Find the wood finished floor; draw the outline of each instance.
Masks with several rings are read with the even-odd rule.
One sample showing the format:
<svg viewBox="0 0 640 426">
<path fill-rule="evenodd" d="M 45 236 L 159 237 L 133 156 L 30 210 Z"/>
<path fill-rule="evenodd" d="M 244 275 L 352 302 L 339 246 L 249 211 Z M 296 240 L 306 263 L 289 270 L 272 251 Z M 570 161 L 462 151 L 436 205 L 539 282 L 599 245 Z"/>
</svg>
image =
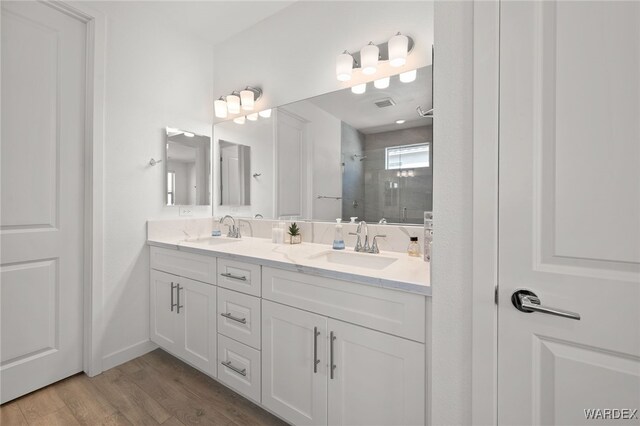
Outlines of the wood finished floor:
<svg viewBox="0 0 640 426">
<path fill-rule="evenodd" d="M 62 426 L 83 425 L 153 425 L 176 426 L 203 425 L 287 425 L 284 422 L 200 372 L 159 349 L 92 378 L 82 374 L 78 374 L 0 406 L 0 426 L 29 425 L 58 425 Z"/>
</svg>

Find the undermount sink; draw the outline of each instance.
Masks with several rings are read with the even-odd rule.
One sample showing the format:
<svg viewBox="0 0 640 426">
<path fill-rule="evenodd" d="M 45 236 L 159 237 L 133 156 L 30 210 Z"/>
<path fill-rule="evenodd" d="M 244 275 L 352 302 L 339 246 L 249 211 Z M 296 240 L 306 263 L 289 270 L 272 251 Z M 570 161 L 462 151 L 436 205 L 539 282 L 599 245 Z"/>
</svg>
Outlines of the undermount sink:
<svg viewBox="0 0 640 426">
<path fill-rule="evenodd" d="M 239 242 L 241 239 L 221 237 L 208 237 L 210 238 L 194 239 L 188 239 L 184 242 L 193 243 L 207 245 L 220 245 Z"/>
<path fill-rule="evenodd" d="M 388 257 L 377 254 L 373 254 L 348 252 L 330 250 L 307 257 L 310 259 L 322 260 L 331 263 L 369 269 L 380 270 L 384 269 L 395 262 L 397 258 Z"/>
</svg>

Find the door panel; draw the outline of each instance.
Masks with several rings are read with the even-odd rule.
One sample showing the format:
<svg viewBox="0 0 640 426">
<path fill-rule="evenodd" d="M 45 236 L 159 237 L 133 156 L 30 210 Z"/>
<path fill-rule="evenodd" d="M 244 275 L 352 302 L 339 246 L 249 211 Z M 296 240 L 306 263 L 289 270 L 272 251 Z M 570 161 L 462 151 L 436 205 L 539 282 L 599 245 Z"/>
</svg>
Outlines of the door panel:
<svg viewBox="0 0 640 426">
<path fill-rule="evenodd" d="M 180 277 L 177 303 L 180 304 L 178 324 L 184 337 L 184 341 L 180 356 L 190 363 L 215 377 L 216 371 L 215 359 L 217 355 L 216 350 L 216 287 L 212 285 Z"/>
<path fill-rule="evenodd" d="M 277 162 L 277 200 L 276 217 L 283 216 L 291 216 L 308 217 L 305 204 L 308 180 L 306 167 L 307 153 L 305 129 L 306 124 L 300 119 L 279 109 L 277 116 L 276 158 Z"/>
<path fill-rule="evenodd" d="M 333 345 L 334 375 L 330 376 L 328 390 L 329 400 L 329 425 L 425 425 L 425 347 L 421 344 L 329 318 L 328 328 L 335 338 Z"/>
<path fill-rule="evenodd" d="M 1 100 L 2 104 L 0 233 L 1 239 L 0 293 L 2 314 L 0 402 L 5 402 L 82 370 L 82 323 L 84 171 L 86 24 L 43 3 L 2 1 L 1 14 Z"/>
<path fill-rule="evenodd" d="M 295 425 L 327 425 L 327 322 L 326 318 L 315 314 L 263 300 L 262 305 L 263 316 L 262 347 L 262 402 L 266 407 Z M 316 340 L 319 363 L 314 373 L 314 327 L 319 333 Z"/>
<path fill-rule="evenodd" d="M 150 339 L 167 350 L 176 354 L 179 349 L 182 345 L 179 333 L 176 304 L 176 286 L 181 278 L 176 276 L 158 271 L 151 270 L 151 284 L 150 323 Z"/>
<path fill-rule="evenodd" d="M 501 7 L 500 66 L 499 310 L 498 418 L 501 424 L 565 424 L 586 423 L 585 409 L 637 408 L 640 395 L 640 224 L 640 60 L 640 2 L 502 2 Z M 510 301 L 514 291 L 522 287 L 535 292 L 543 305 L 580 313 L 580 321 L 539 313 L 526 313 L 516 310 Z"/>
</svg>

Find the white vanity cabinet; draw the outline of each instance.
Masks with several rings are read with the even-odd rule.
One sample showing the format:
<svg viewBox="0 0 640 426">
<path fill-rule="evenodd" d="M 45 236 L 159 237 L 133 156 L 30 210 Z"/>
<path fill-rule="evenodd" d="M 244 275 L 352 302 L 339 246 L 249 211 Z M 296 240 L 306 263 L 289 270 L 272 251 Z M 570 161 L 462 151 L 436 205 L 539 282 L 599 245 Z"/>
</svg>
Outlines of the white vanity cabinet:
<svg viewBox="0 0 640 426">
<path fill-rule="evenodd" d="M 425 297 L 265 267 L 263 271 L 262 334 L 263 405 L 293 424 L 330 425 L 421 425 L 425 424 L 426 365 L 425 354 Z M 389 334 L 390 330 L 399 335 L 411 335 L 420 342 Z M 350 323 L 356 322 L 371 328 Z M 372 330 L 373 325 L 382 331 Z"/>
<path fill-rule="evenodd" d="M 217 370 L 216 361 L 216 289 L 214 285 L 152 268 L 150 275 L 150 339 L 169 352 L 179 357 L 208 374 L 215 376 Z M 203 274 L 203 270 L 210 269 L 209 259 L 213 261 L 213 271 L 215 271 L 215 258 L 199 257 L 190 258 L 190 254 L 152 247 L 151 258 L 152 267 L 171 270 L 176 270 L 174 262 L 182 265 L 184 274 L 206 278 L 208 273 Z M 155 255 L 159 254 L 166 263 L 160 263 Z M 195 273 L 190 272 L 189 265 L 196 266 Z M 181 255 L 174 257 L 173 253 Z"/>
</svg>

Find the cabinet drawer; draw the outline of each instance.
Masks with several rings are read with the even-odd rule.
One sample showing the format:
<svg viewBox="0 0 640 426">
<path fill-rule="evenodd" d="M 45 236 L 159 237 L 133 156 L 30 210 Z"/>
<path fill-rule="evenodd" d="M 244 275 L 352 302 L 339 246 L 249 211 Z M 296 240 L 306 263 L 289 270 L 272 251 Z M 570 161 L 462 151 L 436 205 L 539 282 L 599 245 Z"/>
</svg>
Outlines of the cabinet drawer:
<svg viewBox="0 0 640 426">
<path fill-rule="evenodd" d="M 215 284 L 216 274 L 216 258 L 214 257 L 185 252 L 172 249 L 168 249 L 156 247 L 150 247 L 150 264 L 152 269 L 163 271 L 195 280 L 212 284 Z"/>
<path fill-rule="evenodd" d="M 256 297 L 218 287 L 217 299 L 218 313 L 217 321 L 218 327 L 218 332 L 226 336 L 257 349 L 260 349 L 261 337 L 261 312 L 260 299 Z"/>
<path fill-rule="evenodd" d="M 219 286 L 255 296 L 260 297 L 261 293 L 261 282 L 260 265 L 257 265 L 241 262 L 225 259 L 218 259 L 217 263 L 218 277 L 217 281 Z"/>
<path fill-rule="evenodd" d="M 307 275 L 301 273 L 263 267 L 263 298 L 370 328 L 425 343 L 425 310 L 426 300 L 424 296 L 320 277 Z"/>
<path fill-rule="evenodd" d="M 252 400 L 258 403 L 261 402 L 260 394 L 261 390 L 261 368 L 260 351 L 233 340 L 218 333 L 218 379 L 239 393 Z"/>
</svg>

